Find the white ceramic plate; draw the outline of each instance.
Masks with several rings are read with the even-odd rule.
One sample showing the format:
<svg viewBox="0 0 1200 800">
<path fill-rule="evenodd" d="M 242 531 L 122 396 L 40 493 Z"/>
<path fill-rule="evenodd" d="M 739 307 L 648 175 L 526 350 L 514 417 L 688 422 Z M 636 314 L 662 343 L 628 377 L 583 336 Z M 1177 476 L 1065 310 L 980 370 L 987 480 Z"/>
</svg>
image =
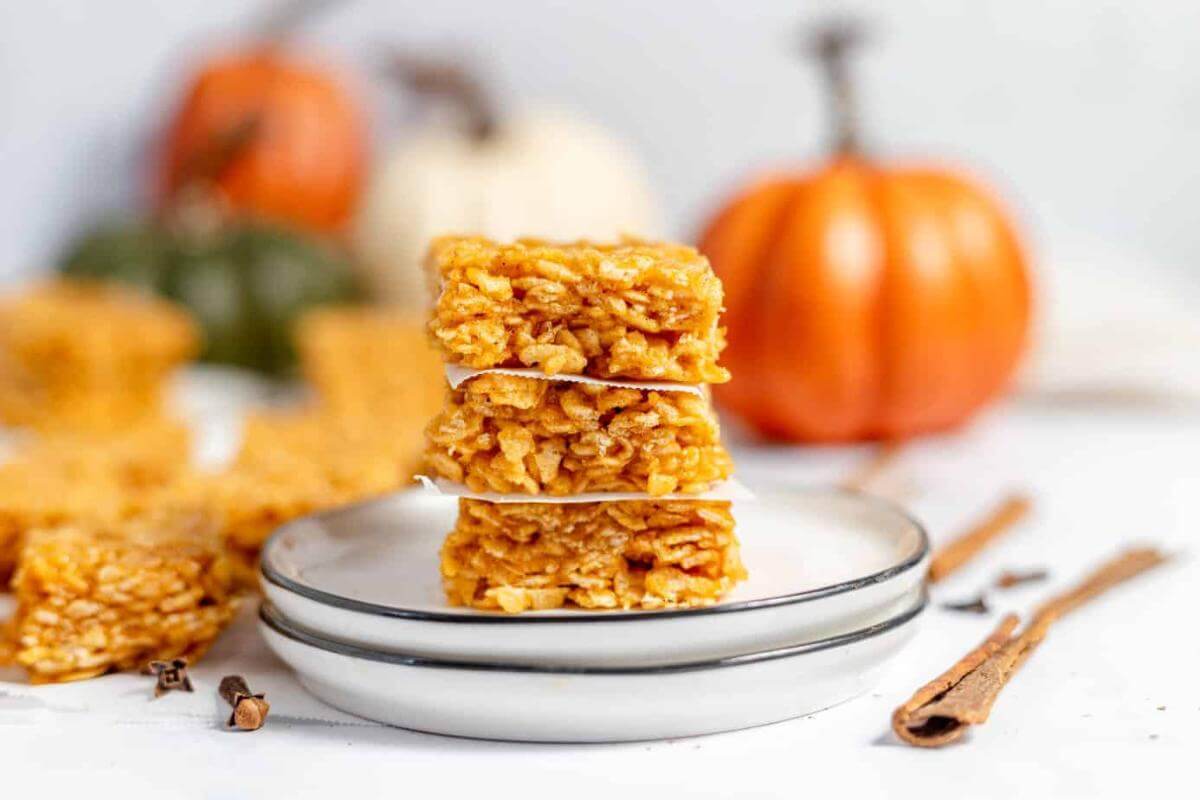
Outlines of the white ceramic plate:
<svg viewBox="0 0 1200 800">
<path fill-rule="evenodd" d="M 287 623 L 265 602 L 261 612 L 261 631 L 271 649 L 295 670 L 303 685 L 318 698 L 349 713 L 396 726 L 433 733 L 513 741 L 592 742 L 670 738 L 733 730 L 794 718 L 836 705 L 871 689 L 890 660 L 912 637 L 925 602 L 923 594 L 913 606 L 894 618 L 854 632 L 785 648 L 712 660 L 641 668 L 562 668 L 444 661 L 368 650 L 321 637 Z"/>
<path fill-rule="evenodd" d="M 733 504 L 749 579 L 719 605 L 704 609 L 630 612 L 561 610 L 509 615 L 446 606 L 436 562 L 443 537 L 453 525 L 457 502 L 414 492 L 293 522 L 274 534 L 263 551 L 262 566 L 266 595 L 286 619 L 325 636 L 369 648 L 434 658 L 547 666 L 640 666 L 716 658 L 792 645 L 862 628 L 890 618 L 911 605 L 921 590 L 929 546 L 921 526 L 893 506 L 861 494 L 824 491 L 766 495 L 755 501 Z"/>
</svg>

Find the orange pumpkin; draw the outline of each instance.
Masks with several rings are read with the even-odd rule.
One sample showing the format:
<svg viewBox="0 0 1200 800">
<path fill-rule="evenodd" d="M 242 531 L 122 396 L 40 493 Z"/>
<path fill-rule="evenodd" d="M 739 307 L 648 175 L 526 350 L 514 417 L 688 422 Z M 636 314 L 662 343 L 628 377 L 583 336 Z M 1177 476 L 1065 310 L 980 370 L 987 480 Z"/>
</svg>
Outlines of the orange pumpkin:
<svg viewBox="0 0 1200 800">
<path fill-rule="evenodd" d="M 168 206 L 181 189 L 198 183 L 210 186 L 235 211 L 318 231 L 336 231 L 347 221 L 359 195 L 364 175 L 366 152 L 364 125 L 355 102 L 332 77 L 293 60 L 274 44 L 263 44 L 250 50 L 217 59 L 204 66 L 194 78 L 166 136 L 158 178 L 159 206 Z"/>
<path fill-rule="evenodd" d="M 699 244 L 724 282 L 729 346 L 724 357 L 734 380 L 714 388 L 718 402 L 766 436 L 793 441 L 843 441 L 902 438 L 956 426 L 1004 388 L 1023 351 L 1029 327 L 1031 298 L 1024 254 L 1006 215 L 983 189 L 959 176 L 933 168 L 883 166 L 863 156 L 857 146 L 844 55 L 856 37 L 846 27 L 831 27 L 817 37 L 839 124 L 835 157 L 813 173 L 771 176 L 746 190 L 714 218 Z"/>
</svg>

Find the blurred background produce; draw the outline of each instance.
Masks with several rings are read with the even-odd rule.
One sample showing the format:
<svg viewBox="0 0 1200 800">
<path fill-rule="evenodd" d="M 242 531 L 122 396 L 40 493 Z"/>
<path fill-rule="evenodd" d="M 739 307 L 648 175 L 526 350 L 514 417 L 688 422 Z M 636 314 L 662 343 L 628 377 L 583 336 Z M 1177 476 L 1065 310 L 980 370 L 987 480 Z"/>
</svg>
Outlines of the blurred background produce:
<svg viewBox="0 0 1200 800">
<path fill-rule="evenodd" d="M 717 399 L 765 435 L 792 441 L 839 441 L 875 438 L 900 439 L 957 425 L 1005 386 L 1025 345 L 1030 321 L 1030 287 L 1022 245 L 1003 211 L 986 191 L 936 163 L 892 166 L 878 161 L 861 131 L 851 61 L 865 34 L 861 23 L 827 22 L 809 32 L 801 44 L 823 73 L 832 131 L 829 161 L 808 172 L 777 172 L 758 179 L 727 205 L 706 228 L 699 243 L 725 284 L 729 347 L 724 359 L 737 379 L 714 388 Z"/>
<path fill-rule="evenodd" d="M 403 134 L 392 150 L 381 157 L 359 215 L 355 241 L 364 262 L 368 284 L 384 300 L 417 309 L 425 308 L 427 288 L 420 261 L 430 240 L 439 234 L 469 232 L 504 240 L 530 235 L 563 240 L 586 238 L 609 240 L 625 235 L 653 236 L 661 231 L 655 204 L 647 179 L 633 154 L 605 130 L 564 109 L 538 109 L 514 113 L 501 107 L 473 69 L 458 60 L 439 61 L 398 52 L 389 65 L 389 78 L 451 117 Z"/>
<path fill-rule="evenodd" d="M 233 48 L 221 47 L 213 57 L 203 60 L 185 86 L 182 100 L 168 124 L 157 157 L 154 180 L 159 209 L 171 209 L 182 193 L 199 186 L 213 192 L 234 211 L 316 231 L 337 232 L 346 224 L 358 199 L 365 166 L 365 123 L 357 101 L 343 84 L 344 78 L 287 40 L 310 15 L 331 3 L 306 0 L 276 3 L 267 17 L 248 34 L 249 41 Z"/>
<path fill-rule="evenodd" d="M 123 0 L 98 11 L 83 3 L 5 7 L 0 14 L 0 48 L 12 69 L 0 70 L 6 182 L 0 193 L 0 253 L 5 283 L 22 283 L 56 265 L 68 276 L 119 280 L 151 289 L 186 306 L 204 331 L 203 357 L 277 376 L 293 374 L 292 330 L 299 315 L 323 304 L 361 300 L 417 310 L 424 302 L 418 258 L 426 238 L 447 228 L 510 235 L 611 237 L 619 232 L 698 240 L 713 220 L 745 215 L 749 225 L 769 225 L 773 202 L 788 203 L 798 223 L 760 234 L 717 225 L 704 242 L 729 284 L 732 382 L 719 398 L 737 417 L 778 438 L 821 441 L 904 436 L 955 425 L 1012 384 L 1042 399 L 1086 399 L 1098 393 L 1200 395 L 1200 373 L 1181 353 L 1200 340 L 1193 309 L 1200 288 L 1188 268 L 1200 244 L 1185 196 L 1200 174 L 1191 154 L 1199 89 L 1188 5 L 1164 0 L 1149 14 L 1060 2 L 990 2 L 968 15 L 948 0 L 795 4 L 770 0 L 736 13 L 717 5 L 663 1 L 650 13 L 626 0 L 561 7 L 545 0 L 504 3 L 254 2 L 180 0 L 161 9 Z M 797 57 L 798 37 L 829 18 L 859 18 L 872 34 L 854 62 L 856 158 L 832 157 L 827 132 L 835 123 L 813 64 Z M 888 231 L 875 245 L 910 250 L 872 312 L 871 281 L 821 254 L 834 223 L 809 219 L 827 213 Z M 854 215 L 854 171 L 873 164 L 896 195 L 870 214 Z M 746 177 L 767 172 L 791 181 L 806 175 L 829 204 L 783 189 L 758 199 Z M 986 245 L 964 236 L 941 205 L 969 210 Z M 918 181 L 896 177 L 915 155 L 939 171 Z M 926 251 L 955 249 L 935 281 Z M 1014 376 L 1014 361 L 1024 342 L 1031 358 Z M 886 328 L 875 345 L 863 344 L 870 326 Z M 940 235 L 924 237 L 924 220 L 937 218 Z M 1037 300 L 1031 322 L 1023 297 L 1032 287 Z M 107 47 L 131 31 L 138 32 L 127 47 Z"/>
<path fill-rule="evenodd" d="M 71 278 L 117 281 L 160 294 L 184 305 L 203 329 L 202 357 L 208 361 L 247 368 L 271 375 L 286 375 L 294 363 L 292 328 L 303 312 L 320 305 L 357 299 L 360 295 L 348 254 L 336 243 L 309 233 L 258 220 L 216 217 L 198 223 L 184 220 L 169 224 L 139 220 L 101 224 L 73 243 L 60 262 L 60 272 Z M 192 208 L 190 213 L 213 217 L 212 209 Z"/>
<path fill-rule="evenodd" d="M 204 331 L 203 359 L 284 376 L 293 365 L 292 326 L 306 309 L 359 297 L 348 254 L 336 236 L 346 227 L 359 199 L 366 158 L 366 121 L 341 76 L 289 41 L 295 30 L 328 3 L 293 0 L 273 5 L 266 16 L 243 35 L 245 42 L 203 58 L 182 86 L 179 104 L 147 154 L 153 186 L 153 213 L 136 210 L 125 221 L 102 222 L 77 239 L 60 259 L 60 271 L 71 278 L 118 281 L 174 299 L 192 312 Z"/>
</svg>

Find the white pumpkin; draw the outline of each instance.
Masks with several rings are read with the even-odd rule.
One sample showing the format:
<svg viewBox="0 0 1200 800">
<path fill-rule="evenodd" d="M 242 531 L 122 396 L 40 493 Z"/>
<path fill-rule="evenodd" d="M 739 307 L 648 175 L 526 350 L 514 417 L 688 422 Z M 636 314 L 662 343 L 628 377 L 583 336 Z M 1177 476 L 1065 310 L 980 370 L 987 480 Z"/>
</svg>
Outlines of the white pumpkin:
<svg viewBox="0 0 1200 800">
<path fill-rule="evenodd" d="M 539 111 L 504 120 L 489 136 L 471 136 L 452 127 L 435 126 L 403 140 L 383 161 L 369 185 L 357 218 L 355 242 L 369 288 L 382 300 L 410 308 L 422 308 L 429 302 L 421 259 L 432 237 L 449 233 L 479 234 L 503 240 L 525 236 L 564 240 L 578 239 L 611 240 L 624 235 L 652 238 L 659 233 L 657 208 L 641 165 L 625 147 L 604 130 L 562 112 Z"/>
</svg>

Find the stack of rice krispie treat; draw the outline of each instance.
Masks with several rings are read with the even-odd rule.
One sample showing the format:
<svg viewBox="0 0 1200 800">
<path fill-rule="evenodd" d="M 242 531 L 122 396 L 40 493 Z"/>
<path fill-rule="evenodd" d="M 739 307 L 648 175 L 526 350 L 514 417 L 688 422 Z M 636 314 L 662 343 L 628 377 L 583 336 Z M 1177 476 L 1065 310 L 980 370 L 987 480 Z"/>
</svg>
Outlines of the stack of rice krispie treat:
<svg viewBox="0 0 1200 800">
<path fill-rule="evenodd" d="M 159 415 L 164 386 L 170 373 L 198 352 L 198 330 L 188 315 L 173 304 L 108 284 L 55 281 L 0 300 L 0 423 L 40 428 L 116 432 Z"/>
<path fill-rule="evenodd" d="M 732 462 L 719 437 L 719 427 L 703 384 L 728 381 L 729 373 L 716 362 L 725 342 L 718 323 L 723 290 L 705 258 L 691 248 L 667 244 L 553 244 L 530 240 L 501 245 L 481 238 L 444 238 L 434 243 L 428 259 L 439 286 L 429 333 L 449 364 L 478 371 L 450 390 L 443 409 L 426 430 L 426 469 L 464 494 L 499 496 L 460 498 L 457 524 L 442 546 L 441 568 L 446 594 L 453 604 L 515 612 L 572 605 L 590 609 L 649 609 L 710 605 L 744 577 L 728 501 L 706 498 L 706 493 L 732 473 Z"/>
</svg>

